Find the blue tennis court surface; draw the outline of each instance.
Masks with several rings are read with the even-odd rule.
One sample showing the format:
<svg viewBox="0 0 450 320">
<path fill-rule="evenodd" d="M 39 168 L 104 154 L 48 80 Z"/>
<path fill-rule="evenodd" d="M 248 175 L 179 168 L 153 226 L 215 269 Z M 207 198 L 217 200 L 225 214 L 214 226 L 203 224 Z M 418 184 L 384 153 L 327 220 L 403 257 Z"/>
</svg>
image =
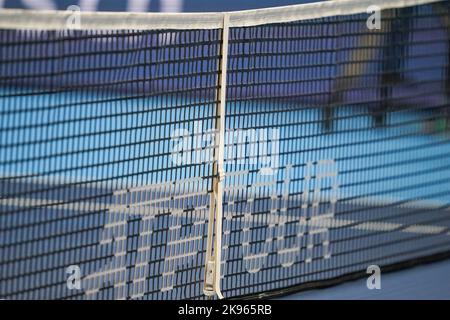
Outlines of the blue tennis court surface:
<svg viewBox="0 0 450 320">
<path fill-rule="evenodd" d="M 382 274 L 381 286 L 381 290 L 371 290 L 367 289 L 366 282 L 367 278 L 363 278 L 328 288 L 308 291 L 283 297 L 282 299 L 305 300 L 399 300 L 450 300 L 450 278 L 447 276 L 450 269 L 450 261 L 446 260 L 441 262 L 417 266 L 413 268 L 390 273 Z"/>
</svg>

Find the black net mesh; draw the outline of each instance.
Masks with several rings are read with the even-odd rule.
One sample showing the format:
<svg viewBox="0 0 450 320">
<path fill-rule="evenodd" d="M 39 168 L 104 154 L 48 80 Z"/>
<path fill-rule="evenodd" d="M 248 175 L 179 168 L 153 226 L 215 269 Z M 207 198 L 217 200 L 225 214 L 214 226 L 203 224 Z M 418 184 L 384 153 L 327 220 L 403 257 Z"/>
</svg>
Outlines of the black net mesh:
<svg viewBox="0 0 450 320">
<path fill-rule="evenodd" d="M 214 129 L 217 103 L 216 93 L 221 30 L 136 32 L 132 31 L 96 32 L 72 31 L 68 33 L 1 30 L 0 35 L 1 79 L 1 114 L 0 193 L 1 197 L 0 234 L 1 269 L 0 292 L 3 298 L 146 298 L 165 299 L 194 298 L 202 296 L 202 283 L 212 169 L 209 159 L 185 159 L 177 153 L 177 147 L 186 145 L 181 142 Z M 69 265 L 80 267 L 83 286 L 81 290 L 68 290 Z M 215 147 L 213 139 L 207 143 L 187 146 L 193 155 L 211 152 Z"/>
<path fill-rule="evenodd" d="M 222 289 L 225 297 L 251 295 L 337 278 L 365 270 L 371 264 L 386 266 L 450 251 L 450 121 L 449 92 L 450 22 L 448 1 L 381 11 L 380 29 L 369 30 L 365 13 L 278 24 L 230 28 L 228 51 L 222 242 Z M 0 297 L 10 299 L 36 298 L 117 299 L 202 299 L 206 243 L 214 178 L 213 162 L 217 154 L 222 30 L 199 30 L 123 31 L 46 31 L 0 30 Z M 76 288 L 70 277 L 80 271 L 81 286 Z"/>
<path fill-rule="evenodd" d="M 448 3 L 382 11 L 380 30 L 370 30 L 367 26 L 368 14 L 325 18 L 291 23 L 230 29 L 227 114 L 227 128 L 229 132 L 227 143 L 224 218 L 224 239 L 223 290 L 225 296 L 239 296 L 260 293 L 338 277 L 364 270 L 371 264 L 388 265 L 435 253 L 449 250 L 450 204 L 450 132 L 448 96 L 449 25 Z"/>
</svg>

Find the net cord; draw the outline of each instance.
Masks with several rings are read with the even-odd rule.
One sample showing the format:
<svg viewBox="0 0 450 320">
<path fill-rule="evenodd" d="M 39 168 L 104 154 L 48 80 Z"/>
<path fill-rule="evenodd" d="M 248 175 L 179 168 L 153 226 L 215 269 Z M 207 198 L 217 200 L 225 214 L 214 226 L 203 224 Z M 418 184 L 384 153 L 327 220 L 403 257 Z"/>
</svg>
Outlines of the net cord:
<svg viewBox="0 0 450 320">
<path fill-rule="evenodd" d="M 254 26 L 266 24 L 282 23 L 362 13 L 366 13 L 370 6 L 378 6 L 380 10 L 415 6 L 438 2 L 442 0 L 403 0 L 399 1 L 385 0 L 332 0 L 319 2 L 271 8 L 220 13 L 216 12 L 204 13 L 141 13 L 95 12 L 53 11 L 44 10 L 0 9 L 0 29 L 62 30 L 72 29 L 91 30 L 144 30 L 175 29 L 179 30 L 206 29 L 222 29 L 224 16 L 229 20 L 229 28 Z M 68 22 L 77 13 L 80 23 L 75 27 Z"/>
</svg>

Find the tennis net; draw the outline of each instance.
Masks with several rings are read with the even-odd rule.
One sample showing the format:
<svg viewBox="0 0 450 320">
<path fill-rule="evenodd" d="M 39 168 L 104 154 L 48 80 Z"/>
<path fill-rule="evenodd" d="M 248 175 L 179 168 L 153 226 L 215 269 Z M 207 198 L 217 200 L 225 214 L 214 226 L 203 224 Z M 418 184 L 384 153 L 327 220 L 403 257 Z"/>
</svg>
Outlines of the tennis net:
<svg viewBox="0 0 450 320">
<path fill-rule="evenodd" d="M 49 12 L 0 10 L 0 299 L 197 299 L 216 294 L 220 297 L 266 296 L 315 286 L 363 274 L 369 265 L 402 266 L 421 259 L 445 256 L 450 250 L 450 108 L 448 103 L 450 84 L 450 18 L 448 1 L 417 0 L 391 1 L 377 0 L 367 1 L 346 0 L 241 12 L 200 14 L 160 14 Z"/>
</svg>

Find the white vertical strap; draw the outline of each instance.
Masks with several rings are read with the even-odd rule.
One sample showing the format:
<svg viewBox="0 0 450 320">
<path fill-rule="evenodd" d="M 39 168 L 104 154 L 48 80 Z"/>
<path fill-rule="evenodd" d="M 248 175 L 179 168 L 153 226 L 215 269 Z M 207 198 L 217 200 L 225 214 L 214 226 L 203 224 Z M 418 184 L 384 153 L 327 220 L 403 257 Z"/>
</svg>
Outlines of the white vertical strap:
<svg viewBox="0 0 450 320">
<path fill-rule="evenodd" d="M 221 299 L 223 298 L 220 287 L 221 269 L 222 238 L 223 198 L 223 181 L 225 177 L 224 166 L 225 132 L 225 118 L 226 96 L 228 50 L 229 26 L 229 13 L 223 13 L 222 45 L 221 47 L 220 82 L 218 108 L 217 113 L 220 117 L 216 124 L 217 140 L 218 148 L 215 154 L 214 169 L 213 194 L 211 198 L 207 243 L 207 257 L 205 269 L 205 275 L 204 294 L 208 296 L 216 295 Z"/>
</svg>

